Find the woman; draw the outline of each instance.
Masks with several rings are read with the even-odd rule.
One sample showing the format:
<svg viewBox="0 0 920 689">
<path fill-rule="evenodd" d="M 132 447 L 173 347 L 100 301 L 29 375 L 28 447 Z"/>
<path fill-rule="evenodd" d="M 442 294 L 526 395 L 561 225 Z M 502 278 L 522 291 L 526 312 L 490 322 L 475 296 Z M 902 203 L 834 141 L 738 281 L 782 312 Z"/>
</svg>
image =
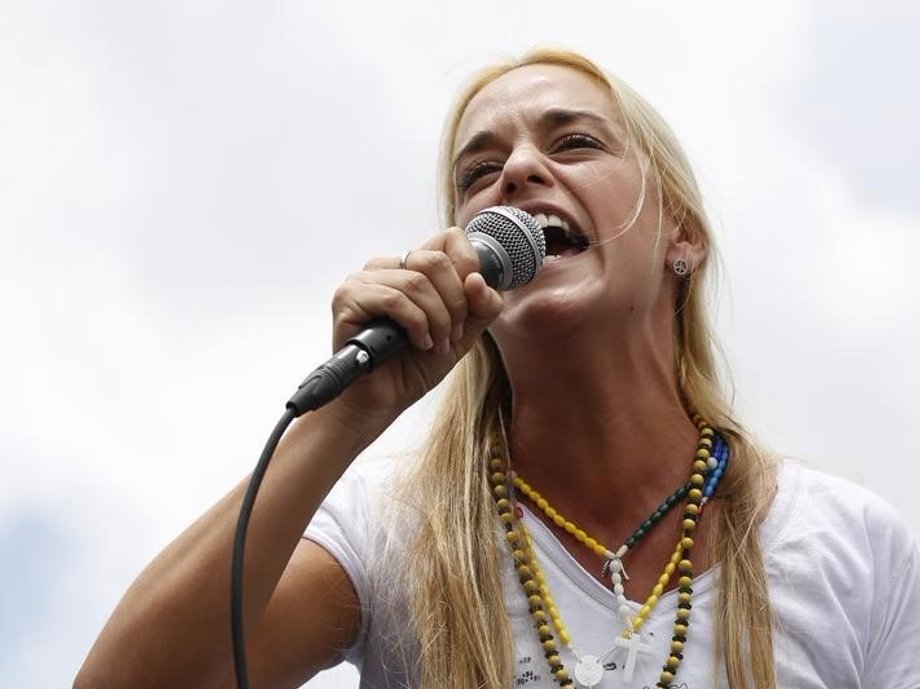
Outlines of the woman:
<svg viewBox="0 0 920 689">
<path fill-rule="evenodd" d="M 448 222 L 461 227 L 486 206 L 512 205 L 533 213 L 545 227 L 550 256 L 532 284 L 500 296 L 483 283 L 471 245 L 457 228 L 441 233 L 400 259 L 376 258 L 337 291 L 333 304 L 336 347 L 375 316 L 388 315 L 405 328 L 413 345 L 319 411 L 306 416 L 287 434 L 264 481 L 249 532 L 244 603 L 253 686 L 292 687 L 346 657 L 360 665 L 364 686 L 479 687 L 548 686 L 918 687 L 920 676 L 906 652 L 920 637 L 920 555 L 907 530 L 883 504 L 856 488 L 773 458 L 758 448 L 732 415 L 718 382 L 700 286 L 712 256 L 712 240 L 691 171 L 669 129 L 637 95 L 577 54 L 543 51 L 480 75 L 457 104 L 445 138 L 445 190 Z M 230 541 L 243 489 L 242 484 L 185 532 L 140 575 L 103 631 L 76 681 L 78 687 L 233 687 L 227 607 Z M 454 369 L 437 423 L 420 455 L 404 473 L 388 466 L 345 472 L 352 460 L 404 410 Z"/>
</svg>

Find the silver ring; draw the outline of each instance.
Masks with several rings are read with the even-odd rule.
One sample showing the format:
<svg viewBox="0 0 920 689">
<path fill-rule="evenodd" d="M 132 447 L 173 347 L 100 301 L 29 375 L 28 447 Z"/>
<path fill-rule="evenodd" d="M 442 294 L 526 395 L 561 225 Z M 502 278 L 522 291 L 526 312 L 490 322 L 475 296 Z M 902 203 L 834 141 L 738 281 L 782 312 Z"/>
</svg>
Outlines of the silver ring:
<svg viewBox="0 0 920 689">
<path fill-rule="evenodd" d="M 407 261 L 409 256 L 412 252 L 412 249 L 408 250 L 400 257 L 398 265 L 399 269 L 403 270 L 407 270 Z"/>
</svg>

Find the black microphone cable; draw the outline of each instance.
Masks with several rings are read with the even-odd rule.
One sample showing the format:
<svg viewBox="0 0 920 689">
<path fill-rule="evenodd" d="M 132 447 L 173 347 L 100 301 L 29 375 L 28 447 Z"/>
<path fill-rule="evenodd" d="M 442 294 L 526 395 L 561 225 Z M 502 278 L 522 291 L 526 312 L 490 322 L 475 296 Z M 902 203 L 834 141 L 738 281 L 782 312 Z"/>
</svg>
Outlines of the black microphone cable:
<svg viewBox="0 0 920 689">
<path fill-rule="evenodd" d="M 249 683 L 245 645 L 242 604 L 243 596 L 243 563 L 247 530 L 256 496 L 278 443 L 289 425 L 297 416 L 295 410 L 289 407 L 285 411 L 269 437 L 251 477 L 241 505 L 233 541 L 231 572 L 231 625 L 234 669 L 238 689 L 248 689 Z"/>
</svg>

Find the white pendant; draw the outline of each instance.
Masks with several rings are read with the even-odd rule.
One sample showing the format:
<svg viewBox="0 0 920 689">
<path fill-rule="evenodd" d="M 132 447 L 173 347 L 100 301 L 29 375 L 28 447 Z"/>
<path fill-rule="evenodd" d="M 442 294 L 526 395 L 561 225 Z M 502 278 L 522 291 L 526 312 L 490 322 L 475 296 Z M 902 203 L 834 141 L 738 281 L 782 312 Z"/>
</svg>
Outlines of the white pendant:
<svg viewBox="0 0 920 689">
<path fill-rule="evenodd" d="M 603 676 L 604 668 L 597 656 L 591 655 L 583 655 L 578 657 L 574 670 L 574 675 L 575 679 L 580 685 L 589 689 L 599 684 Z"/>
</svg>

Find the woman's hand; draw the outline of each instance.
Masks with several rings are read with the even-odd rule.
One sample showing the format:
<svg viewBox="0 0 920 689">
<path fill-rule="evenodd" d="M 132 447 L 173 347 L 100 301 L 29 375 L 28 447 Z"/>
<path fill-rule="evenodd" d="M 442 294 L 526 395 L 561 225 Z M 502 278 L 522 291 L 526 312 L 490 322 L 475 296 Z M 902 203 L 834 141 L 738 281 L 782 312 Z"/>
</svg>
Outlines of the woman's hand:
<svg viewBox="0 0 920 689">
<path fill-rule="evenodd" d="M 373 319 L 386 316 L 406 330 L 410 345 L 369 374 L 357 379 L 339 398 L 337 402 L 359 418 L 389 421 L 435 386 L 471 347 L 484 330 L 500 313 L 503 304 L 498 293 L 487 285 L 480 274 L 477 254 L 463 231 L 457 227 L 437 235 L 402 258 L 376 258 L 369 261 L 361 272 L 351 275 L 336 291 L 332 304 L 334 322 L 333 347 L 335 352 Z"/>
</svg>

